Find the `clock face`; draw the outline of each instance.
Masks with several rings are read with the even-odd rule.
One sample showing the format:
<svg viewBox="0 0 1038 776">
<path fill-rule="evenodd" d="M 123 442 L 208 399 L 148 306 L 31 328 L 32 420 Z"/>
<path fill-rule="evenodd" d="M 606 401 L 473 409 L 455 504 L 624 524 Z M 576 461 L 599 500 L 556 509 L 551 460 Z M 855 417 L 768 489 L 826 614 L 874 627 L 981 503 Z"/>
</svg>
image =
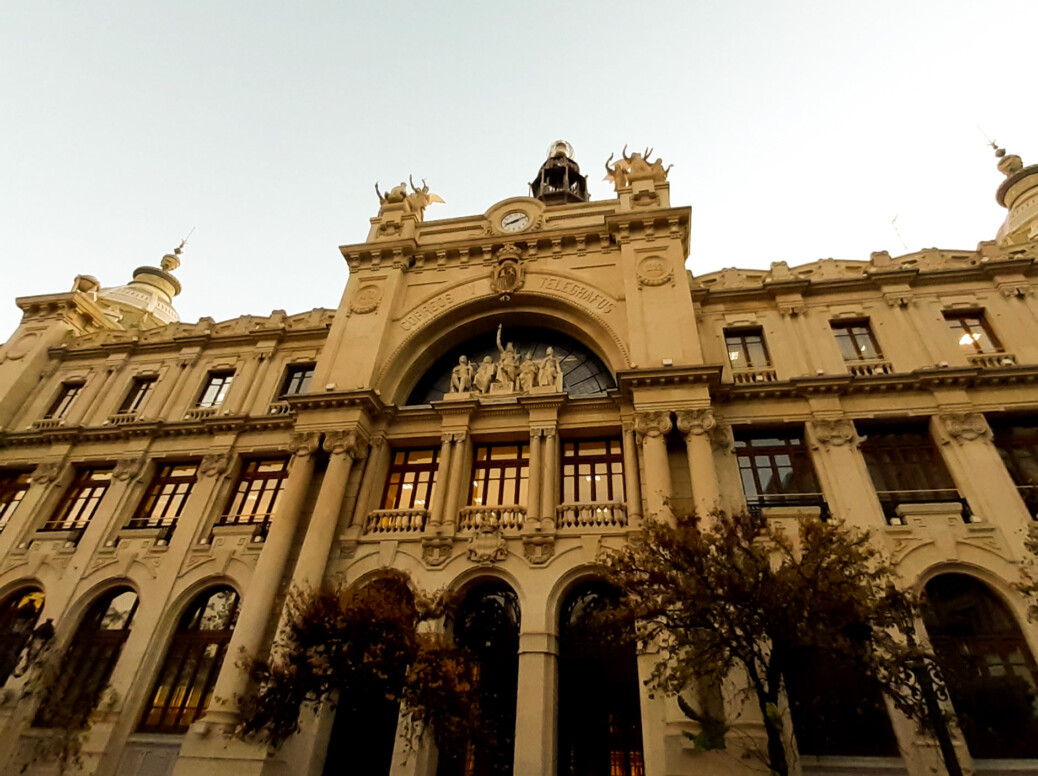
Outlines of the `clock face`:
<svg viewBox="0 0 1038 776">
<path fill-rule="evenodd" d="M 503 215 L 500 221 L 500 227 L 502 231 L 511 232 L 517 232 L 526 228 L 530 223 L 530 218 L 528 214 L 523 211 L 512 211 Z"/>
</svg>

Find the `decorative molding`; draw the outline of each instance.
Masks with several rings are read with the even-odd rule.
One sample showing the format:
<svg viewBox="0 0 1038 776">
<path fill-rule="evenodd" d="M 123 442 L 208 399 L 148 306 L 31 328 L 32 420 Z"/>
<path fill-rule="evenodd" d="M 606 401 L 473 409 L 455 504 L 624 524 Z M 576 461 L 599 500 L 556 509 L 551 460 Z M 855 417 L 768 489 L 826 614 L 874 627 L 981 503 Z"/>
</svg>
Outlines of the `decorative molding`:
<svg viewBox="0 0 1038 776">
<path fill-rule="evenodd" d="M 981 439 L 991 439 L 993 434 L 984 416 L 980 413 L 946 413 L 939 416 L 942 423 L 949 437 L 959 443 Z"/>
<path fill-rule="evenodd" d="M 704 435 L 708 437 L 713 447 L 723 452 L 729 452 L 734 449 L 734 437 L 729 426 L 718 421 L 710 408 L 675 411 L 678 428 L 685 437 Z"/>
<path fill-rule="evenodd" d="M 354 430 L 331 430 L 324 433 L 323 449 L 331 455 L 347 455 L 355 460 L 365 458 L 367 445 L 363 437 Z"/>
<path fill-rule="evenodd" d="M 54 462 L 45 462 L 38 464 L 31 476 L 31 481 L 33 484 L 46 485 L 55 480 L 59 479 L 65 465 L 64 462 L 56 461 Z"/>
<path fill-rule="evenodd" d="M 815 420 L 811 421 L 814 431 L 815 439 L 825 448 L 857 444 L 859 439 L 852 421 L 848 419 L 837 419 L 835 420 Z"/>
<path fill-rule="evenodd" d="M 424 536 L 421 541 L 423 561 L 429 566 L 438 567 L 443 565 L 450 557 L 453 551 L 454 541 L 452 538 L 440 535 Z"/>
<path fill-rule="evenodd" d="M 643 441 L 647 438 L 663 438 L 673 427 L 669 411 L 635 412 L 634 422 L 639 441 Z"/>
<path fill-rule="evenodd" d="M 121 481 L 128 481 L 137 477 L 140 473 L 146 460 L 146 456 L 142 453 L 137 455 L 127 456 L 119 459 L 114 467 L 113 474 L 114 479 Z"/>
<path fill-rule="evenodd" d="M 492 524 L 488 521 L 482 524 L 477 532 L 469 538 L 467 549 L 467 556 L 470 561 L 482 566 L 489 566 L 494 563 L 505 560 L 508 554 L 506 541 L 499 527 Z"/>
<path fill-rule="evenodd" d="M 287 446 L 290 453 L 295 456 L 301 458 L 307 457 L 317 450 L 320 442 L 320 436 L 319 432 L 297 432 L 292 432 Z"/>
<path fill-rule="evenodd" d="M 231 464 L 233 457 L 230 451 L 226 451 L 222 453 L 212 453 L 204 456 L 199 467 L 202 474 L 207 477 L 214 477 L 222 475 L 227 471 Z"/>
<path fill-rule="evenodd" d="M 525 557 L 532 565 L 543 565 L 547 563 L 554 554 L 555 542 L 555 536 L 541 533 L 523 534 L 522 539 Z"/>
<path fill-rule="evenodd" d="M 672 282 L 674 278 L 673 269 L 665 258 L 660 256 L 650 256 L 644 258 L 638 263 L 636 273 L 639 287 L 657 287 Z"/>
<path fill-rule="evenodd" d="M 382 289 L 377 285 L 369 283 L 360 287 L 355 294 L 350 307 L 351 312 L 357 314 L 367 314 L 373 312 L 378 308 L 382 298 Z"/>
</svg>

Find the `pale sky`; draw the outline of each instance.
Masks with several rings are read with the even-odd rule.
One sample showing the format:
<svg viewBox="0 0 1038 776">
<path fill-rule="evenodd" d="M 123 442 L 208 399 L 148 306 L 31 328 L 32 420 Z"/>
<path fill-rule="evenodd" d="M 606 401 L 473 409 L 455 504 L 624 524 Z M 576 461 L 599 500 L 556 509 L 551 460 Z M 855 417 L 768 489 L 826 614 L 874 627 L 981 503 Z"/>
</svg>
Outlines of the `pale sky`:
<svg viewBox="0 0 1038 776">
<path fill-rule="evenodd" d="M 387 188 L 414 173 L 447 201 L 426 212 L 428 220 L 481 213 L 498 200 L 525 194 L 552 140 L 570 141 L 596 200 L 613 197 L 602 167 L 611 152 L 650 145 L 670 165 L 672 204 L 693 206 L 690 268 L 696 273 L 788 261 L 792 266 L 825 257 L 866 260 L 872 250 L 906 253 L 890 223 L 894 216 L 909 251 L 932 246 L 965 250 L 993 237 L 1005 214 L 993 197 L 1002 178 L 977 126 L 1027 163 L 1038 162 L 1032 33 L 1038 26 L 1038 2 L 914 2 L 502 2 L 225 2 L 214 0 L 60 2 L 0 1 L 0 198 L 0 341 L 12 332 L 21 316 L 13 297 L 69 290 L 76 274 L 93 274 L 106 286 L 124 284 L 136 266 L 154 264 L 194 227 L 178 276 L 185 290 L 174 302 L 184 321 L 337 306 L 348 273 L 337 246 L 364 240 L 377 204 L 373 183 Z"/>
</svg>

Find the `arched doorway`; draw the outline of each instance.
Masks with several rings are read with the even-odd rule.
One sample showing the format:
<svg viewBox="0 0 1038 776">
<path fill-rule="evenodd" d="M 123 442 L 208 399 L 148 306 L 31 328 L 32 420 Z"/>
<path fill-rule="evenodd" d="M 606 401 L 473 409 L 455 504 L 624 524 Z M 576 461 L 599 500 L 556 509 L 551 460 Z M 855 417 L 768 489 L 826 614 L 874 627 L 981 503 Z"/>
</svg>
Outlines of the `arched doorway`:
<svg viewBox="0 0 1038 776">
<path fill-rule="evenodd" d="M 967 574 L 950 573 L 937 576 L 926 585 L 927 605 L 924 620 L 961 729 L 972 756 L 976 758 L 1038 758 L 1038 691 L 1038 669 L 1015 618 L 1002 600 L 982 582 Z"/>
<path fill-rule="evenodd" d="M 616 598 L 616 592 L 603 582 L 581 584 L 567 595 L 560 610 L 559 645 L 558 776 L 640 776 L 644 773 L 637 659 L 634 641 L 604 638 L 594 623 L 594 615 Z"/>
<path fill-rule="evenodd" d="M 520 609 L 517 595 L 511 587 L 501 582 L 490 582 L 469 591 L 453 624 L 454 639 L 459 646 L 472 652 L 477 664 L 479 687 L 478 701 L 487 730 L 480 740 L 470 740 L 464 751 L 442 751 L 437 776 L 510 776 L 513 768 L 517 694 Z"/>
<path fill-rule="evenodd" d="M 44 593 L 37 587 L 25 587 L 9 596 L 0 607 L 0 686 L 2 686 L 18 666 L 24 649 L 29 643 L 35 628 L 44 603 Z"/>
</svg>

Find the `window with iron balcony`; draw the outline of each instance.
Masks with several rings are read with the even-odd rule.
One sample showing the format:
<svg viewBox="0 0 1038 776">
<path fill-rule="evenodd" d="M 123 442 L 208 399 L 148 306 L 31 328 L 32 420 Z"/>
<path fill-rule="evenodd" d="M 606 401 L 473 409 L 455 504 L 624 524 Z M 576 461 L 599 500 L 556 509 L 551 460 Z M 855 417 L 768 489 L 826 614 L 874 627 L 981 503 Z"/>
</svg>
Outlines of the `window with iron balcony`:
<svg viewBox="0 0 1038 776">
<path fill-rule="evenodd" d="M 11 517 L 27 491 L 31 482 L 31 471 L 2 471 L 0 475 L 0 531 L 4 530 L 10 521 Z"/>
<path fill-rule="evenodd" d="M 1038 418 L 1011 418 L 991 422 L 994 443 L 1033 520 L 1038 514 Z"/>
<path fill-rule="evenodd" d="M 726 347 L 735 383 L 770 382 L 777 378 L 771 363 L 762 329 L 758 327 L 750 328 L 725 329 L 724 334 Z"/>
<path fill-rule="evenodd" d="M 887 520 L 890 524 L 904 524 L 904 518 L 898 514 L 898 507 L 905 504 L 924 503 L 944 503 L 960 505 L 963 520 L 970 523 L 972 514 L 967 502 L 958 491 L 925 424 L 907 421 L 899 424 L 879 425 L 856 424 L 862 440 L 860 448 Z"/>
<path fill-rule="evenodd" d="M 462 510 L 460 525 L 461 529 L 477 529 L 486 522 L 502 528 L 521 528 L 525 520 L 528 491 L 529 467 L 529 444 L 497 444 L 493 445 L 477 445 L 474 452 L 471 485 L 467 507 Z"/>
<path fill-rule="evenodd" d="M 760 432 L 735 431 L 735 451 L 748 511 L 757 515 L 764 507 L 798 506 L 818 507 L 825 518 L 830 512 L 820 488 L 811 458 L 800 431 L 780 429 Z"/>
<path fill-rule="evenodd" d="M 557 509 L 557 526 L 562 527 L 621 527 L 627 524 L 626 500 L 621 441 L 617 439 L 565 441 L 562 446 L 562 474 L 561 503 Z"/>
<path fill-rule="evenodd" d="M 66 491 L 55 513 L 42 527 L 41 531 L 82 531 L 90 522 L 96 513 L 100 503 L 110 484 L 113 474 L 112 467 L 78 469 L 74 480 Z"/>
<path fill-rule="evenodd" d="M 248 459 L 243 462 L 234 493 L 225 512 L 216 523 L 221 526 L 238 525 L 250 525 L 255 527 L 254 540 L 260 540 L 265 536 L 273 517 L 288 474 L 288 458 L 274 458 Z"/>
<path fill-rule="evenodd" d="M 197 480 L 198 470 L 198 462 L 159 464 L 146 494 L 135 516 L 128 522 L 127 529 L 163 528 L 170 529 L 161 537 L 167 541 L 182 512 L 192 489 Z"/>
</svg>

